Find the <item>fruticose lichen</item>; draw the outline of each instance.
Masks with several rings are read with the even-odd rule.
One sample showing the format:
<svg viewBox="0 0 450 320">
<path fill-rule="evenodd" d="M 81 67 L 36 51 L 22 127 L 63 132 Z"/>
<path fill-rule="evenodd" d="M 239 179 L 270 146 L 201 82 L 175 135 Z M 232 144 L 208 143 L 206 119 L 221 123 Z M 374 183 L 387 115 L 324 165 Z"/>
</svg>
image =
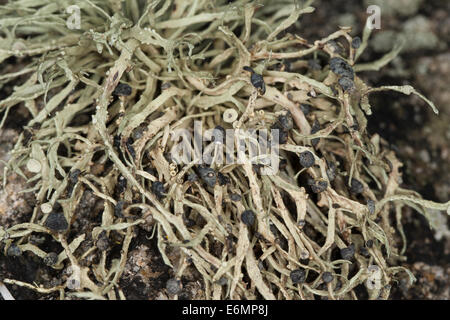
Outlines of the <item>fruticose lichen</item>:
<svg viewBox="0 0 450 320">
<path fill-rule="evenodd" d="M 46 294 L 57 292 L 60 298 L 126 299 L 119 282 L 126 264 L 130 245 L 136 228 L 150 228 L 165 263 L 174 270 L 168 294 L 178 294 L 179 279 L 193 268 L 199 273 L 203 288 L 200 299 L 313 299 L 319 297 L 334 299 L 356 299 L 355 288 L 361 285 L 371 299 L 388 298 L 391 286 L 400 273 L 406 273 L 413 282 L 415 277 L 403 266 L 406 241 L 402 226 L 402 208 L 409 205 L 428 218 L 436 210 L 449 212 L 450 202 L 442 204 L 424 200 L 415 192 L 401 187 L 401 163 L 379 134 L 368 135 L 366 115 L 371 115 L 369 94 L 389 90 L 418 95 L 438 113 L 434 104 L 409 86 L 369 87 L 357 76 L 360 72 L 380 69 L 399 54 L 401 43 L 378 61 L 361 63 L 359 58 L 368 44 L 371 31 L 367 26 L 356 47 L 350 29 L 344 27 L 325 38 L 310 42 L 286 31 L 304 15 L 314 13 L 311 0 L 301 6 L 294 1 L 204 0 L 130 1 L 29 1 L 19 0 L 0 6 L 0 62 L 21 61 L 23 68 L 0 76 L 0 88 L 17 80 L 13 92 L 0 101 L 1 126 L 19 105 L 27 109 L 31 119 L 23 130 L 3 174 L 4 180 L 12 172 L 24 177 L 29 187 L 21 192 L 34 194 L 38 203 L 29 221 L 7 227 L 0 226 L 1 253 L 30 251 L 57 271 L 71 269 L 67 281 L 55 287 L 45 287 L 12 279 L 2 279 L 5 284 L 15 284 Z M 178 129 L 185 129 L 194 136 L 194 121 L 201 122 L 203 133 L 218 126 L 224 129 L 278 129 L 280 133 L 279 155 L 280 165 L 276 174 L 264 174 L 264 165 L 254 163 L 248 158 L 241 163 L 223 164 L 218 161 L 206 166 L 200 162 L 176 163 L 169 152 L 178 143 L 170 135 Z M 81 199 L 87 189 L 104 202 L 100 216 L 83 229 L 74 227 Z M 31 234 L 49 234 L 60 246 L 57 258 L 29 241 Z M 80 28 L 68 29 L 66 8 L 74 4 L 80 7 Z M 112 243 L 120 247 L 120 255 L 110 258 Z M 262 75 L 257 89 L 252 74 Z M 81 250 L 83 241 L 91 241 L 92 247 Z M 210 140 L 212 147 L 219 148 L 221 144 Z"/>
</svg>

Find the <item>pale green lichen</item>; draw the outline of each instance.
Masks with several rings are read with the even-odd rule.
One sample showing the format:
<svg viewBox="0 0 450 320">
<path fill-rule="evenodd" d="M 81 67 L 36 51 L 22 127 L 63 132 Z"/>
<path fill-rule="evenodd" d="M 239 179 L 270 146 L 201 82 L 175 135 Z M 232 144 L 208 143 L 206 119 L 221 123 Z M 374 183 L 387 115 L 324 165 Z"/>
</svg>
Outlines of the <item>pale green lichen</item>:
<svg viewBox="0 0 450 320">
<path fill-rule="evenodd" d="M 41 258 L 48 253 L 28 241 L 32 233 L 47 233 L 62 246 L 54 270 L 70 265 L 72 272 L 68 282 L 50 289 L 8 278 L 3 281 L 46 293 L 58 292 L 61 300 L 68 296 L 89 299 L 125 299 L 119 283 L 126 264 L 134 229 L 154 220 L 153 231 L 163 260 L 181 278 L 189 258 L 205 283 L 202 299 L 313 299 L 315 295 L 339 299 L 355 299 L 354 288 L 370 279 L 369 265 L 377 265 L 382 272 L 381 288 L 367 290 L 371 298 L 388 298 L 389 290 L 384 286 L 395 280 L 395 274 L 403 270 L 414 281 L 413 275 L 401 266 L 406 242 L 401 224 L 402 207 L 410 206 L 430 218 L 430 209 L 448 211 L 450 203 L 439 204 L 421 199 L 420 195 L 398 187 L 401 164 L 378 137 L 367 135 L 365 114 L 372 113 L 368 94 L 388 90 L 418 95 L 437 113 L 435 105 L 410 86 L 367 87 L 357 75 L 360 71 L 381 69 L 399 54 L 400 46 L 373 63 L 359 63 L 358 59 L 368 45 L 371 31 L 366 27 L 361 47 L 341 55 L 355 70 L 355 93 L 344 91 L 337 85 L 337 76 L 326 67 L 317 72 L 307 71 L 308 59 L 317 55 L 336 57 L 328 45 L 330 40 L 351 42 L 350 29 L 344 28 L 312 43 L 284 32 L 302 16 L 314 12 L 309 0 L 302 7 L 291 1 L 237 1 L 230 5 L 225 1 L 153 1 L 144 6 L 142 1 L 87 1 L 80 6 L 83 17 L 81 31 L 64 28 L 65 14 L 60 10 L 73 2 L 42 0 L 36 6 L 33 1 L 17 0 L 0 8 L 1 40 L 0 60 L 4 61 L 10 57 L 25 58 L 23 70 L 0 75 L 0 88 L 23 77 L 12 93 L 0 102 L 3 120 L 20 105 L 25 106 L 32 117 L 12 152 L 4 177 L 13 172 L 25 178 L 38 204 L 60 205 L 65 218 L 70 223 L 78 219 L 77 212 L 84 190 L 89 190 L 104 203 L 100 223 L 92 223 L 86 231 L 68 240 L 65 233 L 56 233 L 44 226 L 49 213 L 36 206 L 29 221 L 6 228 L 0 226 L 0 238 L 6 249 L 13 243 Z M 234 109 L 240 116 L 234 125 L 241 128 L 269 128 L 278 116 L 288 110 L 295 124 L 286 144 L 280 146 L 282 158 L 289 159 L 284 170 L 273 176 L 260 176 L 250 162 L 214 167 L 230 178 L 230 184 L 207 189 L 200 182 L 184 182 L 185 175 L 193 172 L 194 162 L 178 166 L 164 155 L 174 145 L 169 133 L 177 128 L 191 128 L 193 120 L 200 119 L 206 130 L 219 125 L 233 127 L 221 118 L 226 109 Z M 336 279 L 327 288 L 321 287 L 321 277 L 309 283 L 294 286 L 289 279 L 290 272 L 298 268 L 317 273 L 331 272 L 339 276 L 342 286 L 335 290 Z M 350 277 L 349 260 L 332 260 L 331 252 L 354 243 L 359 251 L 369 239 L 377 241 L 366 258 L 357 251 L 355 261 L 358 271 Z M 88 238 L 96 241 L 103 234 L 119 237 L 120 255 L 107 264 L 108 251 L 100 252 L 95 245 L 80 253 L 81 244 Z M 251 66 L 264 77 L 266 91 L 262 96 L 254 88 L 243 66 Z M 313 153 L 317 165 L 300 171 L 295 158 L 304 150 Z M 327 188 L 317 196 L 298 180 L 299 176 L 327 183 Z M 240 221 L 240 214 L 248 208 L 256 213 L 256 225 L 254 231 Z M 131 95 L 114 99 L 112 94 L 120 81 L 132 87 Z M 162 200 L 150 191 L 154 181 L 163 181 L 168 192 Z M 363 185 L 363 193 L 359 196 L 350 193 L 348 186 L 353 177 Z M 337 162 L 338 155 L 342 160 L 334 183 L 329 178 L 330 162 Z M 99 263 L 86 267 L 80 262 L 91 254 L 99 254 Z M 314 109 L 308 117 L 299 108 L 299 103 L 310 103 Z M 186 225 L 185 211 L 189 211 L 198 224 Z M 31 158 L 41 164 L 39 172 L 30 167 L 25 170 Z M 230 192 L 241 194 L 243 201 L 228 201 Z M 366 205 L 367 199 L 376 202 L 376 210 L 372 215 Z M 391 227 L 390 208 L 396 211 L 396 228 Z M 228 289 L 223 291 L 217 282 L 222 277 L 228 282 Z M 130 205 L 116 215 L 119 201 Z M 293 71 L 286 70 L 286 59 L 293 60 Z M 302 228 L 306 224 L 316 236 L 307 235 Z M 395 239 L 396 231 L 403 238 L 403 248 Z M 80 169 L 80 177 L 74 181 L 70 174 Z M 89 122 L 76 122 L 83 116 L 89 116 Z M 241 279 L 244 272 L 249 276 L 248 282 Z M 378 187 L 368 187 L 372 179 Z M 146 132 L 134 136 L 139 128 Z"/>
</svg>

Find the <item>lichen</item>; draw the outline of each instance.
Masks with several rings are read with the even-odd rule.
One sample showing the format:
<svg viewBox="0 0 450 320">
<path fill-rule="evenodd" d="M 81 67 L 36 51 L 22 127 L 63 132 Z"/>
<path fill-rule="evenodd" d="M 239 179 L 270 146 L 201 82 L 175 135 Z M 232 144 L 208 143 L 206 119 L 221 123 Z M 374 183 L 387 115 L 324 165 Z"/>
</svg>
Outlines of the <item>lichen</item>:
<svg viewBox="0 0 450 320">
<path fill-rule="evenodd" d="M 341 28 L 327 37 L 312 42 L 286 32 L 302 15 L 314 13 L 311 0 L 301 6 L 291 1 L 204 1 L 153 1 L 144 6 L 140 0 L 123 3 L 124 15 L 116 2 L 86 1 L 81 6 L 81 30 L 64 27 L 65 14 L 49 0 L 44 0 L 37 6 L 31 1 L 17 1 L 0 8 L 1 39 L 0 62 L 12 57 L 26 58 L 22 71 L 0 75 L 0 86 L 23 76 L 24 81 L 0 102 L 3 120 L 20 105 L 24 105 L 32 116 L 14 147 L 4 175 L 17 174 L 26 179 L 28 189 L 21 191 L 33 194 L 37 203 L 29 220 L 0 230 L 5 255 L 12 244 L 43 259 L 50 253 L 28 242 L 34 233 L 48 234 L 60 247 L 57 260 L 51 267 L 58 271 L 70 267 L 71 272 L 65 283 L 49 288 L 12 279 L 3 279 L 4 284 L 15 284 L 43 293 L 59 292 L 59 298 L 125 299 L 119 283 L 129 261 L 130 244 L 140 226 L 154 236 L 163 261 L 176 275 L 167 286 L 172 288 L 189 268 L 195 269 L 204 285 L 203 299 L 313 299 L 317 296 L 339 299 L 356 299 L 355 287 L 363 283 L 371 299 L 389 297 L 390 285 L 403 272 L 414 282 L 413 274 L 403 266 L 405 241 L 401 218 L 403 206 L 410 206 L 432 221 L 433 210 L 449 211 L 450 202 L 436 203 L 400 186 L 402 164 L 379 135 L 367 133 L 367 115 L 371 114 L 369 94 L 389 90 L 418 96 L 438 114 L 437 106 L 410 86 L 369 87 L 357 74 L 361 71 L 380 69 L 394 59 L 401 49 L 401 44 L 377 61 L 361 63 L 359 59 L 369 42 L 371 32 L 366 26 L 360 46 L 353 47 L 349 28 Z M 267 174 L 263 165 L 247 157 L 242 163 L 225 164 L 218 162 L 218 141 L 211 142 L 213 163 L 206 167 L 195 161 L 177 163 L 169 153 L 178 142 L 170 137 L 179 129 L 185 129 L 195 137 L 196 120 L 202 123 L 202 133 L 215 128 L 280 131 L 279 159 L 285 162 L 275 174 Z M 103 202 L 99 219 L 91 217 L 88 225 L 78 229 L 81 201 L 86 190 Z M 56 213 L 66 228 L 50 228 L 46 221 Z M 26 168 L 30 160 L 40 162 L 40 172 L 31 172 Z M 120 255 L 111 259 L 110 242 L 120 247 Z M 230 109 L 239 116 L 232 124 L 223 114 Z M 40 204 L 52 204 L 51 212 L 42 212 Z M 312 59 L 320 59 L 323 67 L 308 63 Z M 187 149 L 195 151 L 195 142 L 188 142 Z M 82 243 L 93 243 L 84 252 Z M 97 257 L 86 264 L 86 259 L 93 254 Z M 301 106 L 310 105 L 308 114 Z"/>
</svg>

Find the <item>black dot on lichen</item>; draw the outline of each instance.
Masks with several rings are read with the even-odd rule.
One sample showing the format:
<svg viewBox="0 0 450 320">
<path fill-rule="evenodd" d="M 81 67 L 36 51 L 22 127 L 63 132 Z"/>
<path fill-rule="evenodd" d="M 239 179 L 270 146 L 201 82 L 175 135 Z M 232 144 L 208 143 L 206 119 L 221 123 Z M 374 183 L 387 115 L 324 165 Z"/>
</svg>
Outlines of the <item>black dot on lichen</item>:
<svg viewBox="0 0 450 320">
<path fill-rule="evenodd" d="M 350 80 L 354 80 L 354 72 L 352 67 L 343 59 L 338 57 L 335 57 L 330 60 L 330 68 L 332 72 L 342 77 L 346 77 L 350 79 Z"/>
<path fill-rule="evenodd" d="M 46 227 L 55 232 L 63 232 L 67 230 L 68 228 L 68 224 L 66 219 L 63 213 L 59 212 L 51 212 L 47 218 L 45 224 Z"/>
<path fill-rule="evenodd" d="M 202 181 L 206 183 L 208 186 L 212 187 L 216 184 L 217 178 L 217 174 L 214 169 L 207 167 L 198 167 L 197 171 Z"/>
<path fill-rule="evenodd" d="M 344 91 L 349 92 L 353 91 L 355 88 L 354 82 L 350 78 L 343 76 L 345 77 L 341 77 L 338 81 L 339 84 Z"/>
<path fill-rule="evenodd" d="M 282 128 L 285 130 L 289 130 L 293 129 L 293 121 L 292 116 L 290 112 L 289 112 L 284 115 L 280 115 L 277 120 L 277 121 L 281 127 Z"/>
<path fill-rule="evenodd" d="M 248 226 L 252 226 L 254 224 L 255 220 L 255 213 L 251 210 L 247 210 L 242 213 L 241 218 L 242 222 Z"/>
<path fill-rule="evenodd" d="M 125 203 L 124 201 L 120 200 L 119 200 L 115 206 L 114 208 L 114 212 L 115 216 L 119 218 L 123 218 L 124 217 L 123 212 L 124 207 Z"/>
<path fill-rule="evenodd" d="M 328 185 L 327 181 L 323 180 L 316 180 L 310 179 L 308 182 L 313 193 L 320 193 L 326 190 L 328 186 Z"/>
<path fill-rule="evenodd" d="M 244 69 L 246 71 L 251 72 L 251 76 L 250 80 L 252 84 L 261 94 L 265 94 L 266 88 L 264 80 L 262 76 L 254 71 L 253 69 L 247 66 L 245 66 Z"/>
<path fill-rule="evenodd" d="M 300 269 L 295 269 L 297 270 L 293 270 L 290 274 L 290 277 L 293 284 L 296 284 L 305 282 L 306 278 L 306 273 L 304 270 Z"/>
<path fill-rule="evenodd" d="M 223 186 L 229 184 L 231 181 L 231 179 L 227 176 L 223 174 L 220 172 L 219 171 L 217 175 L 218 181 L 220 186 Z"/>
<path fill-rule="evenodd" d="M 128 84 L 120 83 L 116 86 L 116 87 L 113 92 L 113 95 L 120 96 L 127 96 L 131 95 L 132 91 L 132 89 Z"/>
<path fill-rule="evenodd" d="M 350 192 L 354 194 L 359 194 L 363 192 L 364 191 L 364 187 L 362 183 L 358 180 L 354 178 L 352 178 L 350 182 Z"/>
<path fill-rule="evenodd" d="M 235 193 L 234 193 L 230 195 L 230 198 L 231 200 L 236 202 L 241 200 L 241 196 L 239 194 Z"/>
<path fill-rule="evenodd" d="M 48 266 L 52 266 L 56 264 L 58 259 L 58 255 L 54 252 L 50 252 L 43 258 L 43 262 Z"/>
<path fill-rule="evenodd" d="M 357 49 L 360 47 L 362 42 L 360 37 L 355 37 L 354 39 L 353 37 L 351 44 L 352 48 Z"/>
<path fill-rule="evenodd" d="M 322 279 L 324 282 L 325 283 L 329 283 L 333 281 L 333 274 L 332 276 L 331 272 L 324 272 L 322 275 Z"/>
<path fill-rule="evenodd" d="M 301 103 L 300 106 L 301 111 L 305 114 L 303 115 L 308 115 L 311 111 L 311 105 L 303 103 Z"/>
<path fill-rule="evenodd" d="M 156 181 L 152 183 L 152 192 L 160 199 L 164 198 L 165 196 L 165 190 L 164 185 L 163 183 L 159 181 Z"/>
<path fill-rule="evenodd" d="M 313 153 L 312 153 L 309 151 L 305 151 L 301 153 L 300 152 L 299 159 L 300 163 L 303 167 L 307 168 L 312 167 L 315 163 L 315 159 Z"/>
<path fill-rule="evenodd" d="M 172 278 L 168 280 L 166 284 L 166 288 L 169 294 L 174 295 L 175 295 L 181 292 L 182 287 L 181 286 L 181 281 L 174 278 Z"/>
<path fill-rule="evenodd" d="M 355 253 L 355 247 L 353 244 L 349 246 L 340 250 L 341 257 L 345 260 L 351 260 L 353 257 Z"/>
</svg>

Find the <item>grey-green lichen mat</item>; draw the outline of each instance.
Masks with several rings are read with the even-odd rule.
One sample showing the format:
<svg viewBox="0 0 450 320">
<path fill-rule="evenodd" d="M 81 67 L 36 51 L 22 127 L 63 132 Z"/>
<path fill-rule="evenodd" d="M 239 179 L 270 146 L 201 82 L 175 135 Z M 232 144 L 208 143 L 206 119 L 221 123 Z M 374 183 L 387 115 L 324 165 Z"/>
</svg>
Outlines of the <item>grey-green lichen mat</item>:
<svg viewBox="0 0 450 320">
<path fill-rule="evenodd" d="M 31 255 L 60 275 L 61 282 L 52 287 L 11 279 L 2 279 L 5 286 L 15 284 L 58 299 L 127 299 L 120 280 L 133 275 L 130 247 L 138 231 L 154 243 L 171 275 L 161 289 L 171 299 L 183 292 L 183 279 L 195 279 L 201 286 L 194 298 L 207 299 L 356 299 L 355 287 L 362 285 L 370 299 L 388 299 L 391 285 L 405 272 L 411 282 L 416 279 L 404 265 L 406 242 L 401 222 L 402 208 L 410 206 L 430 219 L 436 210 L 449 211 L 450 202 L 442 204 L 424 200 L 421 195 L 401 187 L 401 163 L 380 135 L 367 133 L 367 115 L 371 114 L 369 95 L 388 90 L 421 96 L 423 108 L 428 105 L 437 113 L 435 105 L 410 86 L 369 87 L 357 74 L 370 70 L 375 71 L 389 63 L 399 53 L 402 43 L 377 61 L 361 63 L 360 58 L 373 32 L 368 25 L 359 37 L 344 26 L 325 38 L 309 41 L 287 31 L 304 15 L 314 14 L 314 1 L 193 0 L 141 1 L 81 1 L 69 12 L 72 1 L 16 1 L 0 6 L 0 62 L 21 61 L 23 68 L 6 73 L 0 71 L 0 87 L 18 80 L 12 92 L 1 96 L 0 109 L 3 119 L 20 107 L 28 110 L 31 120 L 25 125 L 4 172 L 2 184 L 7 185 L 9 175 L 16 174 L 27 182 L 23 193 L 31 193 L 37 202 L 30 217 L 18 224 L 0 228 L 1 254 L 16 257 Z M 265 166 L 248 158 L 241 162 L 224 163 L 217 160 L 228 131 L 262 130 L 278 132 L 278 168 L 268 175 Z M 193 136 L 214 129 L 216 140 L 200 141 L 212 151 L 212 163 L 201 163 L 201 158 L 179 163 L 170 152 L 179 142 L 172 134 L 181 129 Z M 80 214 L 87 190 L 101 203 L 88 214 Z M 35 234 L 46 237 L 45 244 L 30 241 Z M 190 140 L 185 147 L 193 151 L 196 145 Z M 79 26 L 67 24 L 76 22 L 79 13 Z M 202 132 L 194 130 L 200 123 Z"/>
</svg>

